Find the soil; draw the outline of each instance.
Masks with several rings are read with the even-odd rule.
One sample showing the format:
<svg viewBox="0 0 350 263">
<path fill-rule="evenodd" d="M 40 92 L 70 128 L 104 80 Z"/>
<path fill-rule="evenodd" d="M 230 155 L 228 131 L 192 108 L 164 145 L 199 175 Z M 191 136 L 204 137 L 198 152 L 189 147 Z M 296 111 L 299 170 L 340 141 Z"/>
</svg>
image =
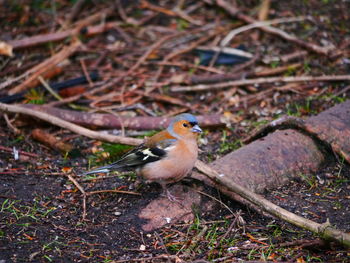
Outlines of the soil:
<svg viewBox="0 0 350 263">
<path fill-rule="evenodd" d="M 1 145 L 30 150 L 34 153 L 38 154 L 39 158 L 31 158 L 26 161 L 14 160 L 12 153 L 1 151 L 0 204 L 1 261 L 6 262 L 93 262 L 108 262 L 112 260 L 123 260 L 127 262 L 142 258 L 149 258 L 149 262 L 167 262 L 163 255 L 177 255 L 183 260 L 227 258 L 231 260 L 245 259 L 285 261 L 289 260 L 294 261 L 299 260 L 331 262 L 346 262 L 349 257 L 349 251 L 332 243 L 326 244 L 308 232 L 277 219 L 263 216 L 221 195 L 216 190 L 190 180 L 184 183 L 196 188 L 201 187 L 206 193 L 221 201 L 216 203 L 207 197 L 203 197 L 202 204 L 213 202 L 211 209 L 198 208 L 197 219 L 193 222 L 170 224 L 163 228 L 149 233 L 144 232 L 141 227 L 144 222 L 138 218 L 139 211 L 162 192 L 158 184 L 142 185 L 138 190 L 140 196 L 108 193 L 92 195 L 87 200 L 87 219 L 82 221 L 82 196 L 70 182 L 62 171 L 62 167 L 70 167 L 84 165 L 84 155 L 74 159 L 66 159 L 26 137 L 21 141 L 12 136 L 8 137 L 9 130 L 1 128 Z M 265 194 L 268 199 L 290 211 L 320 223 L 329 220 L 331 224 L 346 232 L 350 232 L 350 185 L 350 167 L 335 160 L 326 165 L 321 171 L 310 178 L 304 178 Z M 116 189 L 128 189 L 134 179 L 114 177 L 82 183 L 87 190 Z M 216 231 L 215 238 L 222 237 L 235 218 L 239 218 L 225 238 L 227 243 L 218 244 L 210 238 L 210 232 L 193 248 L 189 242 L 195 238 L 204 226 Z M 75 138 L 76 147 L 81 149 L 81 138 Z"/>
</svg>

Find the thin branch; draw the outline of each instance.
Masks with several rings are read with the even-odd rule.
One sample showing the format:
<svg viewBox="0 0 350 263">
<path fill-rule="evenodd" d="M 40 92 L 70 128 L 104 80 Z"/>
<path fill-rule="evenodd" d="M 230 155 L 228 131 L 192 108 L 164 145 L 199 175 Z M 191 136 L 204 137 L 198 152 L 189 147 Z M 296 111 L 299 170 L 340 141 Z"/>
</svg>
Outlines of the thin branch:
<svg viewBox="0 0 350 263">
<path fill-rule="evenodd" d="M 9 130 L 12 130 L 15 135 L 18 135 L 22 132 L 12 124 L 7 114 L 6 113 L 3 115 L 8 127 L 11 129 Z"/>
<path fill-rule="evenodd" d="M 43 34 L 39 34 L 34 36 L 8 41 L 8 42 L 13 48 L 15 50 L 23 49 L 40 45 L 50 42 L 56 42 L 64 40 L 68 37 L 73 36 L 81 32 L 74 28 L 72 29 L 68 29 L 64 31 L 55 32 L 51 33 Z M 116 27 L 121 23 L 118 22 L 110 22 L 103 24 L 99 25 L 89 26 L 84 30 L 83 34 L 90 37 L 104 32 Z"/>
<path fill-rule="evenodd" d="M 215 28 L 212 32 L 205 35 L 196 41 L 195 41 L 189 45 L 181 49 L 175 51 L 169 54 L 163 59 L 162 63 L 164 63 L 168 62 L 174 58 L 185 53 L 189 52 L 197 47 L 203 43 L 207 42 L 210 39 L 226 30 L 226 28 Z M 164 66 L 161 66 L 158 70 L 154 79 L 155 79 L 156 82 L 161 75 L 164 69 Z M 206 28 L 204 27 L 203 27 L 201 28 Z"/>
<path fill-rule="evenodd" d="M 204 163 L 198 160 L 196 163 L 196 167 L 199 171 L 207 176 L 212 180 L 228 188 L 235 193 L 239 195 L 246 200 L 261 208 L 263 210 L 279 218 L 299 227 L 301 227 L 319 235 L 324 239 L 328 239 L 336 241 L 340 243 L 345 246 L 350 247 L 350 234 L 345 233 L 331 227 L 332 226 L 328 222 L 321 224 L 312 221 L 299 216 L 284 209 L 274 204 L 261 196 L 254 193 L 244 187 L 237 184 L 230 179 L 224 174 L 220 174 L 215 170 L 210 167 Z"/>
<path fill-rule="evenodd" d="M 179 32 L 181 33 L 176 32 L 176 33 L 169 35 L 166 36 L 162 38 L 149 47 L 146 52 L 142 55 L 134 65 L 129 69 L 127 74 L 129 74 L 135 72 L 138 67 L 147 60 L 148 57 L 156 50 L 166 42 L 173 38 L 178 37 L 179 37 L 185 33 L 186 32 Z"/>
<path fill-rule="evenodd" d="M 63 27 L 69 26 L 74 19 L 78 14 L 82 8 L 86 0 L 80 0 L 76 1 L 71 10 L 72 10 L 71 13 L 69 13 L 65 22 L 65 26 Z"/>
<path fill-rule="evenodd" d="M 113 143 L 118 143 L 130 145 L 138 145 L 144 141 L 140 139 L 118 136 L 114 136 L 100 133 L 71 123 L 63 120 L 59 118 L 46 113 L 31 109 L 22 107 L 17 105 L 11 105 L 0 103 L 0 110 L 7 112 L 15 113 L 19 113 L 27 115 L 38 118 L 45 121 L 57 126 L 64 128 L 81 135 L 91 138 L 99 140 L 107 141 Z"/>
<path fill-rule="evenodd" d="M 214 200 L 219 203 L 219 204 L 223 206 L 233 215 L 235 215 L 235 213 L 224 203 L 218 199 L 213 196 L 210 195 L 204 192 L 197 190 L 195 190 L 196 192 L 208 197 Z"/>
<path fill-rule="evenodd" d="M 42 62 L 38 65 L 32 68 L 23 74 L 22 73 L 22 78 L 28 75 L 32 74 L 29 78 L 19 85 L 10 90 L 8 93 L 10 95 L 20 92 L 28 88 L 29 84 L 30 83 L 38 78 L 38 76 L 43 74 L 51 69 L 52 67 L 57 65 L 63 61 L 71 55 L 80 47 L 81 43 L 78 39 L 68 46 L 65 47 L 57 53 L 49 58 Z M 1 89 L 7 87 L 11 82 L 10 83 L 6 83 L 6 85 L 2 84 L 0 88 Z"/>
<path fill-rule="evenodd" d="M 273 34 L 278 36 L 286 40 L 297 44 L 311 51 L 318 53 L 318 54 L 327 55 L 332 51 L 334 51 L 334 47 L 331 46 L 327 47 L 322 47 L 312 43 L 301 40 L 296 37 L 289 34 L 284 31 L 274 27 L 270 26 L 262 26 L 258 28 L 262 30 L 265 32 Z M 258 22 L 258 21 L 251 17 L 243 13 L 237 8 L 226 1 L 224 0 L 216 0 L 216 5 L 224 9 L 230 15 L 250 24 Z"/>
<path fill-rule="evenodd" d="M 82 219 L 85 220 L 87 214 L 86 209 L 86 196 L 87 196 L 85 191 L 81 185 L 69 174 L 66 174 L 69 179 L 78 189 L 82 194 L 83 196 L 83 214 Z"/>
<path fill-rule="evenodd" d="M 141 195 L 140 193 L 128 191 L 118 190 L 110 189 L 112 190 L 101 190 L 86 192 L 86 194 L 87 196 L 95 194 L 106 193 L 118 193 L 134 195 Z"/>
<path fill-rule="evenodd" d="M 302 17 L 297 17 L 285 18 L 275 19 L 267 21 L 257 21 L 253 23 L 237 28 L 229 32 L 225 38 L 220 42 L 220 46 L 224 47 L 228 45 L 235 36 L 243 32 L 256 28 L 268 26 L 274 24 L 287 23 L 304 21 L 308 17 L 300 16 Z"/>
<path fill-rule="evenodd" d="M 31 153 L 19 150 L 20 151 L 18 151 L 20 155 L 23 155 L 35 158 L 39 158 L 39 155 L 34 153 Z M 0 150 L 3 151 L 9 152 L 11 153 L 13 152 L 13 148 L 11 148 L 3 146 L 0 145 Z M 24 172 L 22 171 L 19 173 L 23 174 Z"/>
<path fill-rule="evenodd" d="M 141 0 L 141 7 L 145 9 L 149 9 L 153 11 L 165 14 L 169 16 L 175 17 L 177 16 L 195 25 L 200 26 L 203 24 L 201 21 L 196 20 L 192 18 L 187 14 L 183 11 L 176 7 L 175 6 L 174 10 L 169 10 L 159 6 L 154 5 L 144 0 Z"/>
<path fill-rule="evenodd" d="M 78 181 L 82 181 L 80 182 L 92 181 L 103 180 L 113 178 L 120 177 L 122 175 L 126 174 L 130 174 L 130 172 L 122 172 L 117 174 L 104 176 L 94 177 L 83 178 Z"/>
<path fill-rule="evenodd" d="M 276 77 L 264 78 L 248 79 L 232 81 L 221 83 L 209 85 L 182 86 L 175 86 L 170 89 L 173 92 L 191 92 L 211 90 L 217 90 L 227 88 L 229 87 L 242 86 L 260 84 L 280 82 L 296 82 L 319 81 L 350 81 L 350 75 L 334 75 L 330 76 L 310 76 Z"/>
<path fill-rule="evenodd" d="M 50 85 L 41 77 L 43 76 L 38 76 L 38 79 L 45 89 L 54 97 L 58 100 L 62 100 L 62 97 L 52 89 Z"/>
</svg>

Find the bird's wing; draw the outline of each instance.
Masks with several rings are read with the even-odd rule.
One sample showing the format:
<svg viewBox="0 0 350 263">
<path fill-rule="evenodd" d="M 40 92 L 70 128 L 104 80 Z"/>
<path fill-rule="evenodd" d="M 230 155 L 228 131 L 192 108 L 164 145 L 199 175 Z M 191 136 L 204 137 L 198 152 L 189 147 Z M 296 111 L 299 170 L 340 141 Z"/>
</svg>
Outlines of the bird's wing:
<svg viewBox="0 0 350 263">
<path fill-rule="evenodd" d="M 128 152 L 124 155 L 117 161 L 111 164 L 101 167 L 97 168 L 86 173 L 83 175 L 98 173 L 107 173 L 113 170 L 127 170 L 131 168 L 135 168 L 144 165 L 148 163 L 157 161 L 165 157 L 167 153 L 175 143 L 177 139 L 165 139 L 151 145 L 149 145 L 146 143 L 142 144 Z"/>
</svg>

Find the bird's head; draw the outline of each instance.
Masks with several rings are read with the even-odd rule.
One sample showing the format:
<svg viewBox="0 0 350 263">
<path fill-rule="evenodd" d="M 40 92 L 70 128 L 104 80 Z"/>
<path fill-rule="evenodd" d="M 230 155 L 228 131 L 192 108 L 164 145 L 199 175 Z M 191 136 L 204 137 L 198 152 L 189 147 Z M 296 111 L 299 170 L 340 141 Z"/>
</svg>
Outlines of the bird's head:
<svg viewBox="0 0 350 263">
<path fill-rule="evenodd" d="M 199 126 L 196 117 L 191 114 L 187 113 L 186 113 L 175 116 L 170 123 L 167 129 L 169 133 L 173 136 L 177 138 L 188 138 L 186 139 L 196 138 L 198 134 L 202 132 L 202 130 Z"/>
</svg>

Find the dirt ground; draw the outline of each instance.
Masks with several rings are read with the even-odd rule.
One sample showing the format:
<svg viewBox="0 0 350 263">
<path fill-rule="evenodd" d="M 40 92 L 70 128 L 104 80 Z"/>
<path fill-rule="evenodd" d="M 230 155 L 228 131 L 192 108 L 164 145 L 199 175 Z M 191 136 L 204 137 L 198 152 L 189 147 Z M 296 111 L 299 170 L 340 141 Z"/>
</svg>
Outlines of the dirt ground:
<svg viewBox="0 0 350 263">
<path fill-rule="evenodd" d="M 67 176 L 67 172 L 73 171 L 78 174 L 97 164 L 103 164 L 118 156 L 125 148 L 116 148 L 30 118 L 17 118 L 12 124 L 20 130 L 20 135 L 0 116 L 0 263 L 19 262 L 252 262 L 350 262 L 350 251 L 338 244 L 325 242 L 309 232 L 267 215 L 262 215 L 224 196 L 220 192 L 193 179 L 187 179 L 178 184 L 203 192 L 200 205 L 193 207 L 194 220 L 167 224 L 156 231 L 148 232 L 141 230 L 145 221 L 138 217 L 140 210 L 161 194 L 161 187 L 157 184 L 135 184 L 135 175 L 100 179 L 76 177 L 86 191 L 113 189 L 129 191 L 137 194 L 99 193 L 88 196 L 86 205 L 87 217 L 83 220 L 83 197 Z M 200 159 L 208 163 L 242 146 L 241 140 L 257 127 L 284 115 L 306 118 L 350 98 L 349 82 L 312 82 L 289 86 L 278 83 L 235 87 L 227 90 L 184 93 L 171 93 L 169 79 L 184 73 L 193 76 L 209 73 L 235 73 L 229 65 L 199 67 L 198 56 L 192 53 L 185 53 L 164 68 L 155 86 L 153 97 L 130 92 L 123 99 L 108 97 L 101 104 L 105 106 L 116 104 L 130 105 L 136 97 L 143 108 L 127 110 L 124 116 L 173 115 L 179 112 L 190 111 L 196 114 L 218 113 L 229 117 L 231 122 L 229 127 L 205 130 L 199 141 Z M 295 44 L 272 35 L 255 30 L 238 35 L 232 46 L 236 47 L 243 43 L 247 50 L 261 55 L 256 62 L 238 71 L 244 77 L 253 70 L 261 69 L 267 76 L 344 75 L 349 73 L 350 2 L 345 0 L 270 1 L 269 19 L 310 14 L 314 22 L 283 24 L 280 28 L 308 42 L 326 46 L 334 45 L 344 53 L 333 57 L 311 52 L 294 60 L 284 62 L 264 59 L 284 56 L 304 49 Z M 113 29 L 90 38 L 82 36 L 85 47 L 73 56 L 61 75 L 51 79 L 57 82 L 84 75 L 81 68 L 85 62 L 88 70 L 99 70 L 103 84 L 130 69 L 154 42 L 173 30 L 188 32 L 186 36 L 190 40 L 193 23 L 166 11 L 174 8 L 172 1 L 148 1 L 165 9 L 140 8 L 140 1 L 117 1 L 126 7 L 127 19 L 121 13 L 110 15 L 105 22 L 132 19 L 145 22 L 137 26 L 130 20 L 118 30 Z M 350 233 L 350 166 L 332 153 L 328 153 L 327 160 L 318 172 L 309 176 L 300 175 L 300 179 L 263 194 L 268 200 L 290 211 L 319 223 L 329 222 L 344 232 Z M 5 41 L 59 30 L 76 1 L 0 1 L 0 39 Z M 58 50 L 63 44 L 59 42 L 16 51 L 16 56 L 9 59 L 0 55 L 0 84 L 23 73 Z M 116 90 L 105 91 L 101 96 L 135 86 L 143 90 L 158 72 L 162 58 L 173 51 L 172 43 L 149 55 L 148 61 L 139 66 L 135 73 L 115 84 Z M 246 24 L 227 15 L 223 9 L 211 5 L 212 1 L 205 1 L 197 6 L 197 1 L 183 1 L 190 15 L 205 23 L 234 24 L 238 27 Z M 68 155 L 46 146 L 33 139 L 30 134 L 34 128 L 40 128 L 72 145 L 74 150 Z M 19 103 L 43 104 L 55 101 L 54 97 L 38 89 L 32 89 Z M 112 1 L 87 1 L 78 15 L 85 17 L 112 5 Z M 256 18 L 261 9 L 260 0 L 236 1 L 241 11 Z M 74 104 L 85 111 L 98 95 L 78 99 Z M 296 67 L 274 73 L 270 70 L 279 69 L 292 63 L 300 63 Z M 127 131 L 127 135 L 147 136 L 149 131 Z M 226 35 L 220 35 L 203 44 L 213 45 Z M 0 98 L 6 97 L 8 88 L 0 90 Z M 83 88 L 92 88 L 87 83 Z M 10 119 L 15 119 L 15 115 L 10 114 Z M 16 150 L 21 150 L 17 159 Z"/>
<path fill-rule="evenodd" d="M 39 158 L 30 158 L 26 161 L 14 161 L 12 153 L 0 152 L 2 169 L 0 180 L 1 219 L 0 224 L 1 259 L 5 262 L 111 262 L 129 262 L 142 258 L 148 258 L 153 262 L 168 262 L 162 255 L 176 255 L 183 260 L 188 261 L 198 259 L 212 260 L 218 258 L 233 260 L 243 259 L 248 260 L 286 261 L 325 262 L 346 262 L 349 258 L 349 252 L 335 244 L 326 244 L 308 232 L 276 219 L 262 216 L 227 198 L 215 190 L 192 181 L 185 182 L 189 187 L 203 188 L 207 194 L 217 198 L 221 202 L 214 202 L 210 211 L 201 211 L 200 207 L 196 208 L 196 218 L 194 222 L 171 224 L 154 232 L 146 233 L 141 228 L 143 223 L 138 216 L 141 209 L 160 194 L 161 190 L 157 184 L 143 185 L 139 189 L 140 196 L 107 193 L 90 196 L 87 201 L 87 219 L 82 222 L 82 196 L 73 186 L 61 170 L 64 166 L 75 167 L 84 166 L 85 161 L 83 156 L 75 159 L 65 159 L 59 155 L 29 139 L 24 138 L 20 141 L 12 136 L 8 137 L 9 131 L 1 127 L 1 144 L 17 148 L 39 154 Z M 330 220 L 331 224 L 346 232 L 350 232 L 350 185 L 350 167 L 335 160 L 327 164 L 320 172 L 308 179 L 301 179 L 266 194 L 268 199 L 288 210 L 320 223 Z M 134 179 L 114 178 L 92 181 L 84 183 L 85 190 L 116 189 L 127 189 Z M 80 141 L 85 138 L 76 138 L 77 149 L 88 146 Z M 196 237 L 206 227 L 206 233 L 195 243 Z M 201 202 L 205 203 L 212 200 L 205 196 Z M 227 234 L 228 228 L 233 222 L 232 230 Z"/>
</svg>

